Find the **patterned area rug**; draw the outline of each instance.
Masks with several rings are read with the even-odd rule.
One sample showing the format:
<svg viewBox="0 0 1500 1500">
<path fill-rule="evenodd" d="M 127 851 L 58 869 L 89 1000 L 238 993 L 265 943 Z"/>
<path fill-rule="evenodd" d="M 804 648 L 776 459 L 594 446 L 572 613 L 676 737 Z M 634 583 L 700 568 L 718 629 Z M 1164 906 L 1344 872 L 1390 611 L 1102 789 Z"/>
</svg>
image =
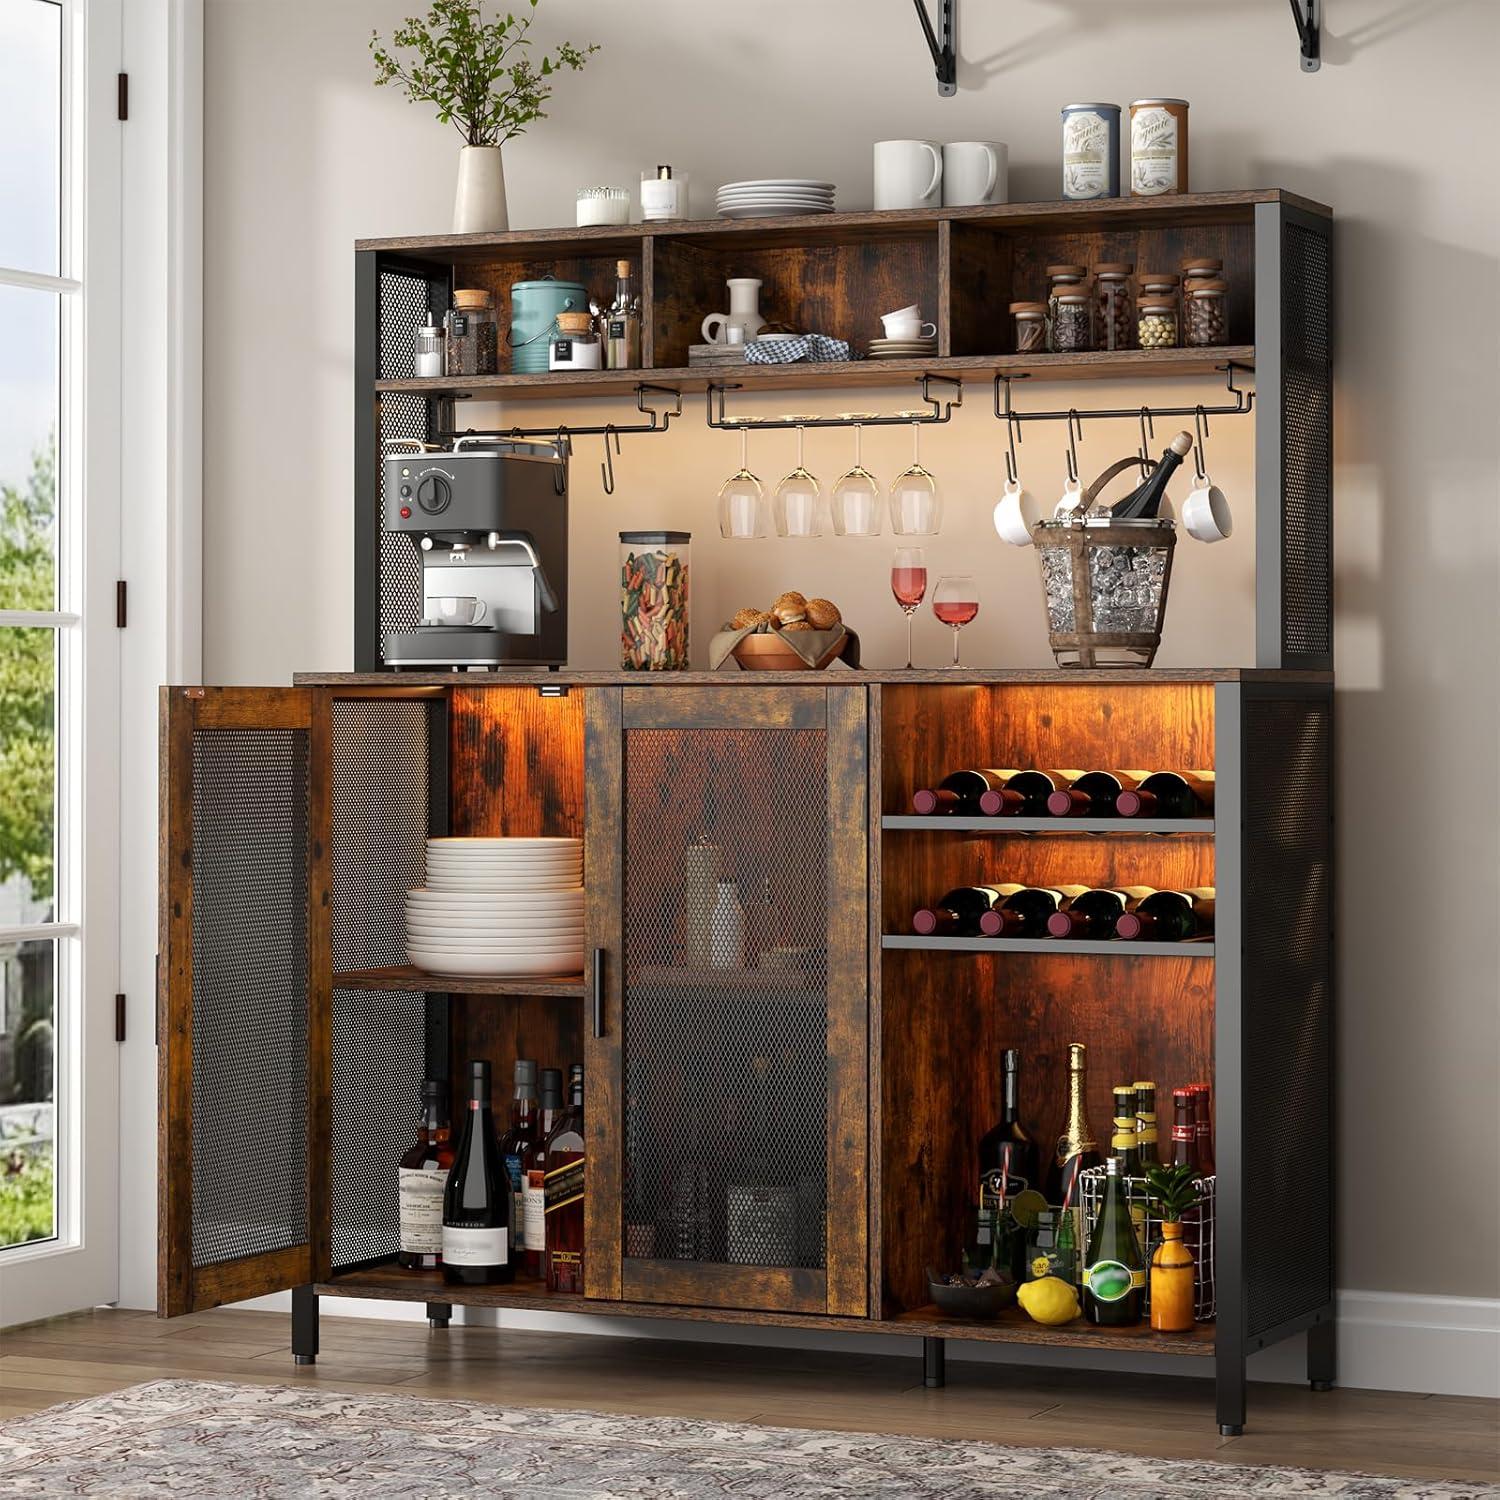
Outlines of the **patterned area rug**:
<svg viewBox="0 0 1500 1500">
<path fill-rule="evenodd" d="M 809 1500 L 813 1497 L 1090 1497 L 1094 1500 L 1132 1500 L 1136 1497 L 1252 1497 L 1257 1500 L 1312 1496 L 1352 1500 L 1452 1500 L 1500 1493 L 1493 1488 L 1284 1468 L 1160 1460 L 1075 1449 L 1028 1449 L 973 1442 L 767 1428 L 742 1424 L 492 1407 L 476 1403 L 166 1379 L 50 1409 L 0 1426 L 0 1496 L 191 1496 L 195 1500 L 346 1496 L 367 1500 L 428 1500 L 457 1495 L 584 1500 Z"/>
</svg>

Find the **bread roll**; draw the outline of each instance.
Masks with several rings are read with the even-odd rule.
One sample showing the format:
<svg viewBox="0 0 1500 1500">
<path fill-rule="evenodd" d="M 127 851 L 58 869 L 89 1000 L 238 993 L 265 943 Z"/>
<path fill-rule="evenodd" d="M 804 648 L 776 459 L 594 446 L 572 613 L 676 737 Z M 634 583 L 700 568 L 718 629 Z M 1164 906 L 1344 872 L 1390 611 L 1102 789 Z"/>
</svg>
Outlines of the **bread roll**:
<svg viewBox="0 0 1500 1500">
<path fill-rule="evenodd" d="M 742 629 L 758 624 L 763 616 L 763 611 L 750 607 L 746 607 L 737 611 L 730 622 L 731 628 L 736 629 Z"/>
<path fill-rule="evenodd" d="M 842 617 L 838 607 L 825 598 L 814 598 L 806 602 L 806 618 L 813 628 L 820 630 L 830 629 L 841 622 Z"/>
</svg>

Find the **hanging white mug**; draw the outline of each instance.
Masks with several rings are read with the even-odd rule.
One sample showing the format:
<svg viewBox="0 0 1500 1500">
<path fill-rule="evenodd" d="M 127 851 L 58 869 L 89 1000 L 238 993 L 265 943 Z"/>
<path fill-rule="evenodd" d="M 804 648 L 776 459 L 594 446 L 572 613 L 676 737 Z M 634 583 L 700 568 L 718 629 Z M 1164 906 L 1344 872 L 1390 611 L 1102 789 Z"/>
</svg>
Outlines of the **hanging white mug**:
<svg viewBox="0 0 1500 1500">
<path fill-rule="evenodd" d="M 1005 143 L 974 141 L 948 143 L 943 146 L 942 202 L 944 206 L 960 206 L 1002 204 L 1008 201 L 1008 148 Z"/>
<path fill-rule="evenodd" d="M 1032 528 L 1041 518 L 1040 507 L 1030 492 L 1023 489 L 1016 480 L 1007 480 L 1001 497 L 994 507 L 993 524 L 1001 539 L 1012 545 L 1023 547 L 1033 543 Z"/>
<path fill-rule="evenodd" d="M 874 207 L 879 210 L 932 208 L 940 205 L 943 170 L 943 157 L 938 143 L 922 140 L 889 140 L 874 144 Z"/>
<path fill-rule="evenodd" d="M 1208 543 L 1224 540 L 1232 534 L 1232 515 L 1225 495 L 1205 473 L 1195 484 L 1183 503 L 1182 518 L 1184 529 L 1195 539 Z"/>
<path fill-rule="evenodd" d="M 1053 519 L 1059 521 L 1072 519 L 1082 499 L 1083 491 L 1080 481 L 1071 478 L 1066 481 L 1064 491 L 1053 511 Z"/>
</svg>

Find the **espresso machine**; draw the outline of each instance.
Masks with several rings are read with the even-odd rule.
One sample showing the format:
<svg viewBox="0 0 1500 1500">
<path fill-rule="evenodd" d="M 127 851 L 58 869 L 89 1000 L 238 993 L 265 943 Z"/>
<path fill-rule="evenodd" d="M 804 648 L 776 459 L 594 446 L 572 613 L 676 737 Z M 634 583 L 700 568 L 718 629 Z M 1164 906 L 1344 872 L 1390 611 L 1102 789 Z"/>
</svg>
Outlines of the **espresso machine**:
<svg viewBox="0 0 1500 1500">
<path fill-rule="evenodd" d="M 410 539 L 420 562 L 422 599 L 419 624 L 387 633 L 384 640 L 384 663 L 389 669 L 562 667 L 567 649 L 568 468 L 566 443 L 541 443 L 465 436 L 440 451 L 413 439 L 392 439 L 384 456 L 383 527 Z"/>
</svg>

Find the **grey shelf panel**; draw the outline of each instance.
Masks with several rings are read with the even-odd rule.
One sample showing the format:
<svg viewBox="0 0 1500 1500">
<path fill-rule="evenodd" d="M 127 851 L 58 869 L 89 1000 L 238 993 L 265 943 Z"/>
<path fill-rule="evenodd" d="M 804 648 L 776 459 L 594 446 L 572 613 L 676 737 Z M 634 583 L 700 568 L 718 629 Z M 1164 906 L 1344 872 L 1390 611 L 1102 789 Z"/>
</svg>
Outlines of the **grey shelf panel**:
<svg viewBox="0 0 1500 1500">
<path fill-rule="evenodd" d="M 1000 938 L 936 937 L 902 934 L 888 934 L 881 937 L 881 949 L 897 949 L 943 951 L 955 953 L 988 952 L 1042 954 L 1047 953 L 1089 955 L 1101 957 L 1139 956 L 1144 957 L 1213 957 L 1215 949 L 1211 941 L 1195 941 L 1173 943 L 1082 940 Z"/>
<path fill-rule="evenodd" d="M 882 816 L 882 831 L 913 831 L 1050 835 L 1083 834 L 1167 834 L 1191 837 L 1213 837 L 1215 824 L 1212 819 L 1074 818 L 997 817 L 901 814 Z"/>
</svg>

